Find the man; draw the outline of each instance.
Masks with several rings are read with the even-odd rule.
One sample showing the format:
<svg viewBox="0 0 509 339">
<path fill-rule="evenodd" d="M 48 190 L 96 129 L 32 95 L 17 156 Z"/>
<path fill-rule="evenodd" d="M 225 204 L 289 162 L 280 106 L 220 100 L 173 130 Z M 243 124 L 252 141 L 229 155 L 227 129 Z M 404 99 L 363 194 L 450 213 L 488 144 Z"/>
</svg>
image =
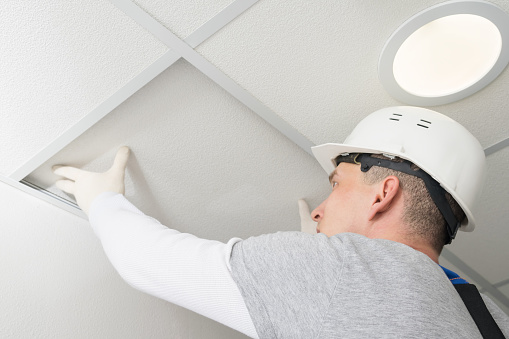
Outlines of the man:
<svg viewBox="0 0 509 339">
<path fill-rule="evenodd" d="M 461 278 L 438 265 L 438 258 L 444 245 L 452 241 L 458 229 L 469 231 L 476 225 L 471 210 L 482 186 L 485 163 L 483 150 L 476 139 L 458 123 L 436 112 L 416 107 L 391 107 L 374 112 L 360 122 L 343 144 L 327 144 L 313 148 L 314 155 L 330 176 L 332 194 L 311 213 L 312 220 L 302 216 L 308 205 L 299 202 L 303 226 L 316 222 L 317 235 L 300 232 L 280 232 L 242 240 L 234 237 L 227 244 L 198 238 L 169 229 L 139 211 L 123 197 L 125 172 L 129 151 L 126 147 L 120 149 L 112 168 L 104 173 L 92 173 L 69 167 L 55 167 L 55 173 L 67 178 L 57 182 L 57 186 L 76 197 L 78 204 L 89 216 L 91 225 L 101 241 L 108 257 L 121 276 L 134 287 L 204 315 L 255 338 L 481 338 L 480 332 L 452 283 L 463 282 Z M 509 319 L 489 298 L 484 297 L 487 307 L 504 334 L 509 338 Z"/>
</svg>

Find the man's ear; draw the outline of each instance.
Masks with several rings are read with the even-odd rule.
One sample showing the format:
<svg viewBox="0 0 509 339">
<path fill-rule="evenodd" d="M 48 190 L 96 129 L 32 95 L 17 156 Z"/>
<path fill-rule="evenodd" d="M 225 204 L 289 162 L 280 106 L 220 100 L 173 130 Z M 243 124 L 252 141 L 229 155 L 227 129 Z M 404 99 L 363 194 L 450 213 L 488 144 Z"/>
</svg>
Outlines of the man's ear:
<svg viewBox="0 0 509 339">
<path fill-rule="evenodd" d="M 369 210 L 368 217 L 369 222 L 379 214 L 383 213 L 389 209 L 395 198 L 400 189 L 399 184 L 399 179 L 395 176 L 388 176 L 381 183 L 376 184 L 375 195 Z"/>
</svg>

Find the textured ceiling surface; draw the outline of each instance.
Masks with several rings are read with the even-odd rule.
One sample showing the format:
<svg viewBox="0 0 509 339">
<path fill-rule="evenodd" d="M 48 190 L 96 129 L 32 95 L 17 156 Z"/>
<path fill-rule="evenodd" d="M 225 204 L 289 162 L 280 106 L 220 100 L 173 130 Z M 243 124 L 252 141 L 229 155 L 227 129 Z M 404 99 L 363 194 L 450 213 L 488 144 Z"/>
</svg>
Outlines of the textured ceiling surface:
<svg viewBox="0 0 509 339">
<path fill-rule="evenodd" d="M 143 211 L 169 226 L 207 238 L 225 241 L 234 236 L 245 237 L 270 232 L 299 229 L 297 199 L 305 198 L 314 208 L 329 191 L 327 176 L 310 155 L 285 136 L 189 62 L 182 59 L 175 63 L 30 174 L 26 180 L 72 201 L 52 186 L 56 178 L 49 170 L 52 165 L 65 163 L 96 171 L 108 169 L 117 147 L 128 144 L 134 152 L 128 166 L 126 196 Z M 410 16 L 440 1 L 335 1 L 303 2 L 261 0 L 197 47 L 195 51 L 313 143 L 341 142 L 358 122 L 372 111 L 388 106 L 403 105 L 386 93 L 378 80 L 377 62 L 384 43 L 395 29 Z M 32 6 L 13 8 L 30 16 L 30 24 L 24 26 L 3 12 L 3 22 L 12 22 L 2 30 L 2 46 L 11 46 L 0 54 L 0 60 L 9 65 L 0 81 L 0 87 L 7 94 L 0 99 L 5 140 L 0 146 L 0 153 L 12 161 L 0 164 L 0 173 L 6 176 L 147 67 L 169 49 L 144 28 L 107 1 L 60 5 L 44 1 Z M 509 147 L 488 156 L 488 179 L 482 198 L 475 211 L 478 227 L 474 233 L 461 233 L 448 250 L 473 270 L 472 280 L 479 274 L 505 295 L 491 295 L 505 311 L 509 313 L 509 279 L 508 212 L 506 204 L 509 199 Z M 509 73 L 507 68 L 494 82 L 481 91 L 458 102 L 432 108 L 460 122 L 476 136 L 485 148 L 509 137 L 508 110 Z M 180 38 L 185 38 L 222 11 L 231 1 L 164 2 L 136 1 L 139 8 Z M 450 256 L 442 261 L 453 270 L 460 264 Z M 492 1 L 509 13 L 509 1 Z M 29 40 L 24 44 L 11 37 L 18 34 Z"/>
<path fill-rule="evenodd" d="M 232 3 L 232 0 L 217 0 L 213 1 L 197 0 L 179 0 L 175 1 L 149 0 L 136 0 L 135 3 L 144 10 L 149 13 L 157 20 L 179 37 L 184 39 L 213 17 L 225 7 Z"/>
<path fill-rule="evenodd" d="M 131 78 L 148 66 L 168 48 L 140 27 L 107 1 L 77 3 L 64 1 L 16 1 L 5 3 L 0 15 L 0 34 L 2 41 L 0 60 L 2 67 L 0 105 L 2 120 L 2 142 L 0 146 L 0 154 L 10 160 L 0 162 L 0 174 L 7 175 L 23 164 L 25 160 L 38 152 L 41 148 L 78 121 L 96 106 L 111 95 Z"/>
<path fill-rule="evenodd" d="M 143 211 L 169 226 L 204 237 L 225 241 L 234 236 L 244 237 L 280 230 L 300 230 L 296 200 L 307 197 L 315 205 L 324 197 L 324 189 L 327 185 L 327 177 L 315 160 L 194 68 L 184 61 L 179 61 L 172 66 L 32 174 L 27 180 L 47 188 L 57 179 L 50 170 L 52 165 L 66 162 L 90 170 L 108 169 L 117 147 L 125 144 L 132 148 L 133 156 L 128 167 L 126 196 Z"/>
<path fill-rule="evenodd" d="M 378 79 L 378 58 L 387 39 L 399 25 L 416 13 L 441 1 L 398 1 L 369 3 L 364 1 L 321 2 L 320 7 L 314 2 L 284 2 L 260 1 L 241 17 L 196 48 L 199 52 L 287 121 L 316 144 L 343 140 L 360 119 L 369 113 L 382 107 L 402 105 L 387 94 Z M 509 73 L 506 71 L 484 90 L 464 100 L 434 109 L 460 122 L 476 136 L 485 148 L 507 137 L 507 115 L 509 103 L 503 94 L 509 84 Z M 509 12 L 509 1 L 492 1 Z M 263 17 L 263 25 L 259 24 Z"/>
</svg>

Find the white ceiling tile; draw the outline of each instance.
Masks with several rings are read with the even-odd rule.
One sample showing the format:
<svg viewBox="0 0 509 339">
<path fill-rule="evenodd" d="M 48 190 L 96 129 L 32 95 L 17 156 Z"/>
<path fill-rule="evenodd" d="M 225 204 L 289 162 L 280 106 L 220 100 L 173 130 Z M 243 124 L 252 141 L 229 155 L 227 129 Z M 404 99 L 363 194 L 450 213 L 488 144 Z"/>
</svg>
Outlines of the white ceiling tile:
<svg viewBox="0 0 509 339">
<path fill-rule="evenodd" d="M 395 2 L 368 3 L 351 0 L 349 1 L 299 2 L 260 1 L 240 17 L 197 48 L 197 50 L 310 139 L 316 143 L 342 141 L 360 118 L 381 107 L 398 104 L 383 89 L 377 79 L 377 60 L 384 43 L 394 29 L 416 10 L 424 8 L 422 4 L 412 6 Z"/>
<path fill-rule="evenodd" d="M 156 19 L 179 37 L 183 39 L 192 33 L 202 25 L 209 20 L 224 8 L 234 1 L 232 0 L 219 0 L 211 1 L 197 0 L 185 1 L 141 0 L 134 0 L 136 4 Z"/>
<path fill-rule="evenodd" d="M 133 152 L 127 171 L 127 197 L 144 212 L 158 219 L 168 226 L 206 238 L 225 241 L 234 236 L 242 237 L 285 230 L 300 230 L 297 202 L 301 197 L 307 199 L 311 207 L 318 205 L 329 191 L 328 176 L 311 156 L 298 147 L 189 64 L 181 59 L 33 173 L 27 180 L 49 188 L 56 178 L 50 171 L 52 164 L 63 163 L 98 171 L 107 169 L 111 164 L 116 149 L 123 144 L 130 146 Z"/>
<path fill-rule="evenodd" d="M 509 165 L 509 148 L 506 148 L 488 157 L 488 174 L 484 191 L 478 204 L 474 211 L 477 226 L 473 233 L 459 232 L 457 237 L 450 246 L 449 249 L 493 284 L 509 278 L 509 234 L 507 223 L 509 219 L 509 210 L 506 205 L 509 200 L 509 180 L 507 180 L 507 169 Z"/>
<path fill-rule="evenodd" d="M 504 11 L 509 12 L 509 1 L 505 0 L 491 0 L 490 2 L 497 5 L 498 6 L 504 10 Z"/>
<path fill-rule="evenodd" d="M 509 136 L 509 103 L 506 97 L 509 84 L 509 70 L 507 67 L 498 78 L 485 88 L 479 92 L 458 102 L 442 106 L 430 107 L 446 115 L 459 122 L 471 132 L 480 141 L 481 145 L 485 148 L 505 139 Z"/>
<path fill-rule="evenodd" d="M 2 142 L 0 146 L 0 153 L 4 159 L 10 159 L 0 163 L 0 173 L 7 176 L 47 144 L 120 88 L 165 52 L 167 48 L 107 1 L 83 2 L 52 1 L 22 2 L 16 1 L 5 3 L 0 14 L 0 43 L 2 47 L 0 62 L 3 66 L 0 78 L 0 101 L 2 125 Z"/>
<path fill-rule="evenodd" d="M 399 25 L 416 13 L 441 1 L 420 1 L 364 2 L 350 1 L 298 2 L 260 1 L 236 20 L 198 47 L 198 51 L 312 141 L 318 143 L 343 141 L 357 122 L 370 113 L 383 107 L 403 104 L 390 97 L 379 82 L 377 71 L 379 55 L 387 39 Z M 509 81 L 509 73 L 507 69 L 493 84 L 471 97 L 450 105 L 435 107 L 438 111 L 450 116 L 464 125 L 476 136 L 485 148 L 508 136 L 507 124 L 509 104 L 505 98 Z M 498 1 L 504 7 L 508 7 L 506 2 Z"/>
</svg>

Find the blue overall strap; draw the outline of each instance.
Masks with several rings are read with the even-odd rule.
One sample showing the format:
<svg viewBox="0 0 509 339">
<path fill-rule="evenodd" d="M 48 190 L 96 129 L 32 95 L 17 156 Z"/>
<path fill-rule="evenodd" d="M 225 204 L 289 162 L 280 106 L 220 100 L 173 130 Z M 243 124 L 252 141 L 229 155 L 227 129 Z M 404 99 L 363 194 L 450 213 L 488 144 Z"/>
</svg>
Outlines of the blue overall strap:
<svg viewBox="0 0 509 339">
<path fill-rule="evenodd" d="M 455 273 L 441 266 L 440 266 L 444 271 L 462 299 L 479 330 L 483 338 L 501 339 L 505 339 L 504 335 L 491 315 L 475 285 L 470 284 Z"/>
<path fill-rule="evenodd" d="M 453 285 L 460 284 L 469 284 L 466 280 L 462 278 L 456 273 L 440 265 L 439 265 L 447 276 Z"/>
</svg>

